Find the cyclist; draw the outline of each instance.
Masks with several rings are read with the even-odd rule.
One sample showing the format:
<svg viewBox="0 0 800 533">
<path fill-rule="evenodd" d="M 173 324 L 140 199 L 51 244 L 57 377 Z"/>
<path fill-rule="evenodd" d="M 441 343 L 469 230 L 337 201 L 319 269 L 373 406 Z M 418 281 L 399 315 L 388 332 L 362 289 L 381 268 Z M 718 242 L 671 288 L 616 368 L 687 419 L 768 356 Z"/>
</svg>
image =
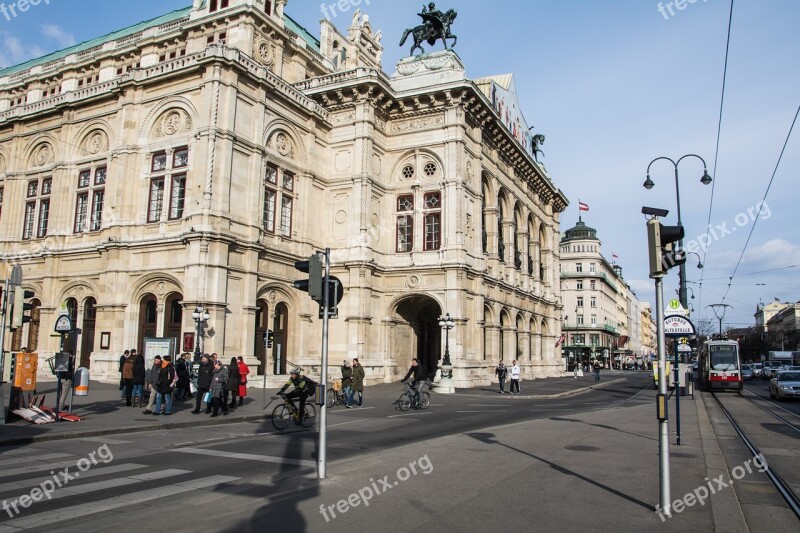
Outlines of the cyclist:
<svg viewBox="0 0 800 533">
<path fill-rule="evenodd" d="M 419 362 L 417 358 L 412 358 L 411 366 L 405 377 L 403 378 L 402 383 L 405 383 L 408 378 L 412 377 L 411 387 L 414 391 L 416 396 L 416 406 L 419 407 L 425 384 L 427 383 L 428 375 L 427 371 Z"/>
<path fill-rule="evenodd" d="M 285 396 L 286 400 L 294 407 L 293 398 L 299 398 L 300 402 L 299 409 L 298 424 L 303 420 L 305 404 L 308 397 L 313 395 L 315 391 L 311 389 L 310 383 L 310 379 L 300 374 L 295 368 L 290 371 L 290 378 L 277 394 L 282 396 L 285 390 L 291 385 L 295 388 Z"/>
</svg>

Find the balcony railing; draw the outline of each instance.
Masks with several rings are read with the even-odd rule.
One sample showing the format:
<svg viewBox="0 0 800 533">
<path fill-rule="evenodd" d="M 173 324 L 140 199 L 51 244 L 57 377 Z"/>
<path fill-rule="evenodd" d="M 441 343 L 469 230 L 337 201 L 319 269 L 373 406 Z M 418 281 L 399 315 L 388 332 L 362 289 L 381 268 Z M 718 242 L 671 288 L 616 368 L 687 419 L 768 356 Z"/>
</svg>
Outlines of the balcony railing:
<svg viewBox="0 0 800 533">
<path fill-rule="evenodd" d="M 567 322 L 562 322 L 562 330 L 576 330 L 587 331 L 585 330 L 604 331 L 610 333 L 614 335 L 618 335 L 619 333 L 618 329 L 606 324 L 596 324 L 589 323 L 579 324 Z"/>
</svg>

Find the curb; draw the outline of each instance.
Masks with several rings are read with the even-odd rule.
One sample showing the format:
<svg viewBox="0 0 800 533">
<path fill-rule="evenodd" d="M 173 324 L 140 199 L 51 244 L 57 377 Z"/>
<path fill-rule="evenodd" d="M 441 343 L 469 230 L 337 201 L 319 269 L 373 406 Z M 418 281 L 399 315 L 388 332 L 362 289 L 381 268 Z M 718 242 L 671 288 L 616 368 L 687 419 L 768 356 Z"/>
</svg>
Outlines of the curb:
<svg viewBox="0 0 800 533">
<path fill-rule="evenodd" d="M 21 445 L 50 441 L 118 434 L 122 434 L 175 429 L 239 423 L 257 421 L 267 419 L 271 415 L 250 415 L 234 418 L 227 418 L 220 420 L 201 420 L 186 422 L 179 422 L 154 425 L 136 426 L 121 428 L 100 429 L 48 434 L 26 437 L 18 437 L 7 439 L 0 439 L 0 446 Z"/>
</svg>

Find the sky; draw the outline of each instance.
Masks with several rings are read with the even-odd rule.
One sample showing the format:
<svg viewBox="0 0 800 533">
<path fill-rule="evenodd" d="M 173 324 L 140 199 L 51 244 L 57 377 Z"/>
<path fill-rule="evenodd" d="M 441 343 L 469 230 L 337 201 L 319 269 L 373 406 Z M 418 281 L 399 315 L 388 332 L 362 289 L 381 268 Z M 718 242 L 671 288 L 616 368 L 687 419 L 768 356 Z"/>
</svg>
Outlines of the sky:
<svg viewBox="0 0 800 533">
<path fill-rule="evenodd" d="M 800 8 L 798 0 L 734 0 L 721 122 L 720 113 L 731 0 L 604 0 L 495 0 L 452 0 L 437 2 L 437 9 L 459 11 L 451 31 L 459 36 L 455 48 L 471 79 L 512 72 L 524 117 L 545 140 L 541 162 L 571 203 L 560 219 L 562 232 L 578 222 L 578 200 L 590 205 L 582 220 L 597 230 L 607 260 L 616 255 L 624 277 L 640 299 L 654 303 L 654 283 L 648 276 L 646 221 L 640 210 L 643 205 L 670 209 L 664 225 L 677 224 L 674 165 L 661 159 L 651 165 L 652 190 L 642 188 L 650 161 L 662 156 L 677 160 L 688 153 L 702 156 L 714 181 L 707 186 L 700 183 L 704 165 L 695 157 L 684 158 L 677 167 L 686 249 L 697 251 L 705 268 L 697 269 L 698 257 L 690 254 L 686 268 L 693 320 L 715 319 L 709 304 L 724 303 L 732 306 L 725 315 L 724 327 L 748 327 L 759 302 L 800 302 L 800 226 L 797 222 L 800 179 L 800 124 L 796 125 L 777 164 L 800 103 Z M 192 4 L 190 0 L 44 0 L 13 17 L 0 12 L 0 67 L 9 66 Z M 398 47 L 403 30 L 420 24 L 421 0 L 343 0 L 332 10 L 333 0 L 289 0 L 286 12 L 315 35 L 319 35 L 319 21 L 326 17 L 345 33 L 356 7 L 369 16 L 373 29 L 383 31 L 383 70 L 391 76 L 397 61 L 408 55 L 410 44 Z M 664 282 L 665 300 L 675 297 L 678 281 L 677 269 L 672 269 Z"/>
</svg>

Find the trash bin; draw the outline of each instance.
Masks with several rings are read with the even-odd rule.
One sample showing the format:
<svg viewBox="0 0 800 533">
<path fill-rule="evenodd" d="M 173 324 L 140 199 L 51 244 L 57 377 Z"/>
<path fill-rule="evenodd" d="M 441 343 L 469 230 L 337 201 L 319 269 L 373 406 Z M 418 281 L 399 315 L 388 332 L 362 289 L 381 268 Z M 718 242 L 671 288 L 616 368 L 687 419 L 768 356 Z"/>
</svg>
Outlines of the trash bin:
<svg viewBox="0 0 800 533">
<path fill-rule="evenodd" d="M 74 372 L 73 383 L 74 396 L 88 396 L 89 388 L 90 373 L 88 368 L 80 367 Z"/>
</svg>

